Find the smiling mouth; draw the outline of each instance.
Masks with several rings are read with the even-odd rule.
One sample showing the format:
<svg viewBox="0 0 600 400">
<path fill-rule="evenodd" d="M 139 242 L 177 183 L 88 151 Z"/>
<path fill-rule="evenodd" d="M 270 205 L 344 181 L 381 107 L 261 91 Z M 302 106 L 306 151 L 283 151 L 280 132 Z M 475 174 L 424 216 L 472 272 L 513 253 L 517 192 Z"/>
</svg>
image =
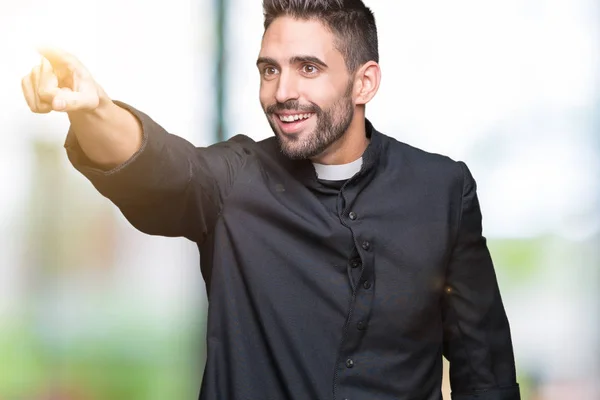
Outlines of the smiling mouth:
<svg viewBox="0 0 600 400">
<path fill-rule="evenodd" d="M 304 113 L 302 114 L 288 114 L 284 115 L 280 114 L 276 114 L 276 116 L 281 122 L 288 123 L 292 123 L 305 120 L 308 119 L 314 115 L 314 113 Z"/>
<path fill-rule="evenodd" d="M 287 114 L 279 114 L 275 113 L 274 118 L 276 122 L 279 127 L 281 133 L 288 135 L 293 135 L 298 134 L 306 128 L 309 122 L 317 113 L 309 113 Z"/>
</svg>

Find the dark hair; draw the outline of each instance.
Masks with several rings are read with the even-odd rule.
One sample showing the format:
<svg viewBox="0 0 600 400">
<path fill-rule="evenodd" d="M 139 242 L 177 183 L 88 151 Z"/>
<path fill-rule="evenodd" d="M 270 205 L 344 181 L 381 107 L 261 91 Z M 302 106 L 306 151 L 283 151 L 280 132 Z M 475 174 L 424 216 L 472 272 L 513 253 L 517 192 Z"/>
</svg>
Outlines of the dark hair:
<svg viewBox="0 0 600 400">
<path fill-rule="evenodd" d="M 263 0 L 263 6 L 265 31 L 277 17 L 288 16 L 299 19 L 317 19 L 330 29 L 336 38 L 336 47 L 344 57 L 347 68 L 351 72 L 355 72 L 357 68 L 369 61 L 379 62 L 377 29 L 373 12 L 360 0 Z"/>
</svg>

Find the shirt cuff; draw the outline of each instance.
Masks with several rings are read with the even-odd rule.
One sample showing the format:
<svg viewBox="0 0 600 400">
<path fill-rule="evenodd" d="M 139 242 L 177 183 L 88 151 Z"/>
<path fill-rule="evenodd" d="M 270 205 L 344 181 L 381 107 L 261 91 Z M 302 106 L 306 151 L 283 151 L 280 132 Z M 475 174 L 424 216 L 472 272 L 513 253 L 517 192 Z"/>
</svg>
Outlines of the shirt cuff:
<svg viewBox="0 0 600 400">
<path fill-rule="evenodd" d="M 465 394 L 458 394 L 452 393 L 451 398 L 453 400 L 521 400 L 519 386 L 518 384 L 514 386 L 497 388 L 487 390 L 483 390 Z"/>
</svg>

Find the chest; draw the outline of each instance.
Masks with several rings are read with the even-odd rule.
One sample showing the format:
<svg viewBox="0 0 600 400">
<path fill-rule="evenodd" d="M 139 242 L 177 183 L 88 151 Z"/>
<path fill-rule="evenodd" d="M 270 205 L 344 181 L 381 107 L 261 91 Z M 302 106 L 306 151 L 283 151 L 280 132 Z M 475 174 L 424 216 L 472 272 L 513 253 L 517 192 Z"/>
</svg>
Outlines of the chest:
<svg viewBox="0 0 600 400">
<path fill-rule="evenodd" d="M 308 187 L 289 176 L 262 175 L 239 184 L 235 194 L 228 202 L 222 214 L 249 240 L 257 240 L 256 246 L 266 246 L 283 257 L 296 255 L 317 260 L 321 263 L 339 264 L 347 261 L 366 242 L 378 265 L 407 269 L 418 278 L 420 270 L 427 274 L 429 269 L 442 267 L 448 257 L 456 227 L 457 207 L 444 189 L 399 173 L 387 173 L 353 185 L 351 181 L 340 190 L 322 190 Z"/>
</svg>

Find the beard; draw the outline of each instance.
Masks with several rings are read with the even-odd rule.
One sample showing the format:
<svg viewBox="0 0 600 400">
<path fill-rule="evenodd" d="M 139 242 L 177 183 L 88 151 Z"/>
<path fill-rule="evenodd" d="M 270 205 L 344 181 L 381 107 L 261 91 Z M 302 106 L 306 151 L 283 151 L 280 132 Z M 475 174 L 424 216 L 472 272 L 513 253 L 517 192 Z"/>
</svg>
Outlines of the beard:
<svg viewBox="0 0 600 400">
<path fill-rule="evenodd" d="M 354 106 L 352 100 L 353 83 L 350 82 L 344 94 L 330 107 L 324 110 L 313 102 L 308 105 L 302 105 L 296 100 L 290 100 L 283 103 L 277 103 L 264 108 L 267 119 L 277 139 L 281 153 L 291 159 L 309 159 L 322 153 L 333 143 L 340 139 L 347 131 L 354 116 Z M 281 133 L 272 118 L 279 118 L 273 113 L 292 110 L 302 113 L 314 113 L 317 120 L 317 126 L 313 131 L 287 135 Z"/>
</svg>

